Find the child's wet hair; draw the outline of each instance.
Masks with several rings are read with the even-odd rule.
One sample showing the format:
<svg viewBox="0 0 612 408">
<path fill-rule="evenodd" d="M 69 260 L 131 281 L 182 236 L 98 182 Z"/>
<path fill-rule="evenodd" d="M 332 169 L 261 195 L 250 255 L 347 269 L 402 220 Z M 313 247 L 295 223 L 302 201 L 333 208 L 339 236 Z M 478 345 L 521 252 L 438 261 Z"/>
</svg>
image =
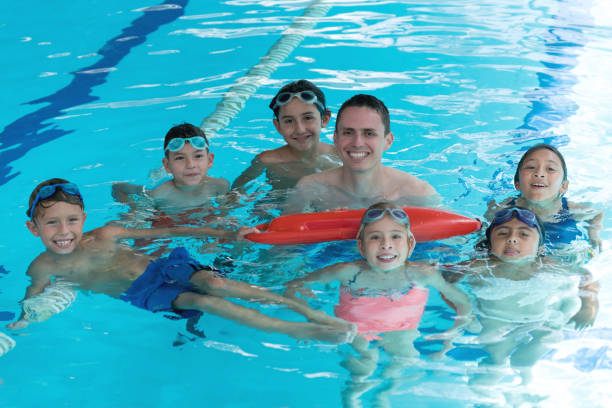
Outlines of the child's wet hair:
<svg viewBox="0 0 612 408">
<path fill-rule="evenodd" d="M 200 128 L 189 123 L 184 123 L 179 125 L 173 126 L 167 133 L 165 137 L 163 148 L 164 148 L 166 158 L 168 159 L 169 153 L 166 148 L 171 140 L 176 139 L 181 139 L 190 138 L 195 136 L 199 136 L 204 137 L 208 146 L 208 140 L 204 131 Z"/>
<path fill-rule="evenodd" d="M 84 203 L 80 196 L 67 193 L 62 188 L 57 188 L 53 194 L 47 198 L 41 199 L 37 202 L 35 208 L 31 208 L 41 188 L 51 185 L 65 184 L 70 182 L 64 179 L 58 178 L 53 178 L 45 181 L 36 186 L 29 197 L 28 206 L 25 214 L 33 220 L 40 215 L 40 208 L 46 209 L 52 206 L 48 203 L 65 202 L 69 204 L 78 205 L 84 211 Z"/>
<path fill-rule="evenodd" d="M 270 102 L 269 107 L 274 111 L 274 115 L 277 119 L 280 109 L 280 105 L 275 108 L 278 95 L 285 92 L 294 93 L 305 91 L 309 91 L 313 92 L 316 96 L 318 101 L 324 107 L 324 111 L 321 111 L 320 107 L 315 103 L 315 105 L 320 112 L 323 117 L 327 111 L 325 96 L 321 89 L 311 82 L 307 80 L 301 79 L 282 86 Z"/>
<path fill-rule="evenodd" d="M 390 117 L 388 109 L 383 102 L 374 96 L 366 94 L 357 94 L 345 101 L 340 108 L 337 114 L 336 121 L 336 132 L 338 129 L 338 124 L 344 110 L 350 107 L 366 107 L 378 112 L 384 127 L 384 134 L 387 135 L 390 131 Z"/>
<path fill-rule="evenodd" d="M 360 225 L 357 237 L 358 240 L 362 240 L 364 231 L 366 226 L 374 222 L 375 221 L 367 221 L 367 213 L 371 210 L 375 209 L 386 210 L 384 209 L 393 210 L 399 210 L 404 211 L 402 207 L 392 203 L 388 202 L 379 202 L 370 206 L 365 210 L 363 215 L 360 221 Z M 409 219 L 407 219 L 407 223 L 402 225 L 405 225 L 408 233 L 411 234 L 410 227 Z M 386 216 L 392 216 L 386 212 L 380 219 L 384 218 Z"/>
<path fill-rule="evenodd" d="M 567 181 L 567 168 L 565 160 L 563 156 L 558 149 L 551 145 L 545 143 L 541 143 L 533 146 L 526 151 L 522 156 L 517 166 L 514 178 L 514 183 L 519 183 L 520 181 L 519 173 L 526 159 L 533 153 L 539 150 L 545 149 L 550 151 L 554 153 L 559 159 L 561 163 L 563 171 L 563 181 Z"/>
</svg>

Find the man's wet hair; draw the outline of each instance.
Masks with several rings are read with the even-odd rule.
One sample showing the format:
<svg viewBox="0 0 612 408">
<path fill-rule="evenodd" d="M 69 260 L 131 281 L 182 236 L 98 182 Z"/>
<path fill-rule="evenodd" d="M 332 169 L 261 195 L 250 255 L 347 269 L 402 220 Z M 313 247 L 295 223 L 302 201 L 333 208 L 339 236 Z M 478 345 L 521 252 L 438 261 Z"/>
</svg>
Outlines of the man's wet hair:
<svg viewBox="0 0 612 408">
<path fill-rule="evenodd" d="M 339 109 L 336 120 L 336 132 L 338 129 L 338 124 L 345 109 L 351 107 L 366 107 L 378 112 L 384 127 L 384 134 L 387 135 L 390 131 L 390 117 L 388 109 L 382 101 L 372 95 L 364 94 L 357 94 L 345 101 Z"/>
</svg>

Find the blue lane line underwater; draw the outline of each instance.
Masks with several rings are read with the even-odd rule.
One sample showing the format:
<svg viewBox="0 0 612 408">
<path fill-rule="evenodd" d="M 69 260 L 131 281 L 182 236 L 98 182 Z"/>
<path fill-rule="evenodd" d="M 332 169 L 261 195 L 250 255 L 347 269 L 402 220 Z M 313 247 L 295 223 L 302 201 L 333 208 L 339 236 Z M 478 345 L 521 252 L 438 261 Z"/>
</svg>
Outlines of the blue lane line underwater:
<svg viewBox="0 0 612 408">
<path fill-rule="evenodd" d="M 163 25 L 170 23 L 183 15 L 189 0 L 170 0 L 155 6 L 147 8 L 142 16 L 136 19 L 118 35 L 107 41 L 97 53 L 103 57 L 94 64 L 83 68 L 73 73 L 74 77 L 70 84 L 55 93 L 25 104 L 37 104 L 46 103 L 47 105 L 12 122 L 0 134 L 0 162 L 2 166 L 0 170 L 0 186 L 19 175 L 19 171 L 11 174 L 12 168 L 9 164 L 13 161 L 23 157 L 25 153 L 32 149 L 73 132 L 45 122 L 61 115 L 64 109 L 92 102 L 100 98 L 91 94 L 94 87 L 106 83 L 109 69 L 118 65 L 124 57 L 128 55 L 133 48 L 145 42 L 148 35 L 154 32 Z"/>
</svg>

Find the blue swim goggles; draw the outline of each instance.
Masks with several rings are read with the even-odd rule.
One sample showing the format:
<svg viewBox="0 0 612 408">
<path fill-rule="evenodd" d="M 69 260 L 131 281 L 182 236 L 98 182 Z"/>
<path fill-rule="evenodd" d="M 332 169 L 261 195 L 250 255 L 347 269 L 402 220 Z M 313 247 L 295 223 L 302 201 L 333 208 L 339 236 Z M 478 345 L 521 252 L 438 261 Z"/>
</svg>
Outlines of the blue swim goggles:
<svg viewBox="0 0 612 408">
<path fill-rule="evenodd" d="M 84 201 L 75 183 L 61 183 L 57 184 L 48 185 L 41 187 L 36 196 L 32 204 L 27 213 L 30 218 L 32 218 L 32 214 L 38 203 L 42 200 L 44 200 L 52 196 L 56 192 L 58 188 L 68 194 L 77 196 L 81 201 Z"/>
<path fill-rule="evenodd" d="M 189 142 L 192 146 L 194 148 L 198 150 L 204 150 L 208 148 L 208 143 L 206 139 L 202 136 L 195 136 L 187 138 L 174 138 L 169 141 L 164 151 L 170 151 L 175 152 L 181 150 L 186 142 Z"/>
<path fill-rule="evenodd" d="M 298 97 L 301 101 L 307 104 L 314 104 L 319 110 L 322 114 L 325 112 L 325 108 L 316 95 L 313 91 L 307 90 L 296 92 L 285 92 L 279 93 L 276 97 L 275 102 L 272 108 L 274 111 L 281 106 L 288 104 L 294 97 Z"/>
<path fill-rule="evenodd" d="M 502 209 L 496 212 L 493 219 L 486 232 L 487 237 L 489 240 L 492 229 L 515 218 L 532 228 L 537 229 L 540 239 L 540 244 L 542 244 L 544 240 L 544 231 L 540 221 L 535 214 L 531 210 L 515 207 Z"/>
<path fill-rule="evenodd" d="M 394 208 L 395 209 L 385 208 L 381 209 L 377 208 L 373 208 L 366 211 L 362 219 L 362 224 L 368 224 L 379 220 L 383 218 L 386 213 L 390 215 L 393 219 L 399 223 L 407 225 L 409 228 L 409 217 L 406 212 L 402 209 Z"/>
</svg>

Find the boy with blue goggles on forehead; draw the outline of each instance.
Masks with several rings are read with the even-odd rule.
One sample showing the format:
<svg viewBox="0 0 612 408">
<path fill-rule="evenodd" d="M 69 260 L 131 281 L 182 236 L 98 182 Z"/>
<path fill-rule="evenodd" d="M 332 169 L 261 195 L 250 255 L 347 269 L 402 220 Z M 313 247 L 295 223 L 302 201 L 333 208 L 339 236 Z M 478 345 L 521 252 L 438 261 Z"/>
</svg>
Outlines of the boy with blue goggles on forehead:
<svg viewBox="0 0 612 408">
<path fill-rule="evenodd" d="M 292 188 L 301 177 L 326 169 L 337 167 L 340 163 L 332 145 L 320 141 L 321 132 L 329 123 L 332 114 L 327 108 L 324 94 L 317 86 L 306 80 L 298 80 L 285 85 L 277 93 L 269 104 L 270 109 L 274 112 L 273 121 L 274 127 L 283 138 L 286 144 L 278 148 L 264 151 L 256 156 L 249 167 L 232 183 L 232 188 L 242 190 L 245 185 L 265 172 L 267 176 L 267 182 L 275 189 L 283 189 Z"/>
<path fill-rule="evenodd" d="M 187 123 L 172 127 L 166 135 L 164 142 L 164 157 L 162 161 L 165 170 L 173 177 L 145 193 L 143 186 L 126 183 L 117 183 L 113 185 L 113 196 L 119 201 L 134 207 L 143 200 L 137 198 L 144 195 L 152 201 L 152 205 L 155 209 L 162 210 L 167 214 L 173 214 L 189 209 L 200 207 L 215 197 L 226 194 L 229 190 L 229 182 L 222 178 L 216 178 L 208 176 L 208 170 L 213 166 L 214 154 L 209 151 L 209 144 L 205 134 L 200 128 Z"/>
<path fill-rule="evenodd" d="M 298 339 L 309 338 L 335 343 L 343 343 L 351 340 L 355 329 L 351 324 L 314 310 L 295 301 L 255 285 L 229 279 L 213 269 L 202 265 L 183 248 L 176 248 L 166 257 L 156 258 L 138 251 L 121 241 L 128 239 L 189 236 L 198 237 L 221 237 L 239 240 L 247 233 L 254 232 L 255 228 L 242 228 L 236 231 L 202 227 L 168 227 L 139 229 L 108 225 L 84 232 L 85 213 L 83 199 L 76 185 L 64 179 L 48 179 L 36 187 L 30 196 L 27 214 L 30 219 L 26 223 L 28 230 L 42 241 L 45 249 L 28 267 L 27 274 L 31 279 L 22 304 L 24 308 L 18 320 L 7 326 L 12 329 L 24 329 L 31 322 L 24 306 L 53 283 L 71 283 L 81 290 L 108 295 L 149 311 L 175 315 L 181 318 L 189 318 L 204 312 L 211 313 L 260 330 L 286 334 Z M 304 316 L 308 322 L 288 321 L 265 315 L 258 310 L 235 303 L 227 298 L 236 298 L 255 303 L 278 304 Z"/>
</svg>

